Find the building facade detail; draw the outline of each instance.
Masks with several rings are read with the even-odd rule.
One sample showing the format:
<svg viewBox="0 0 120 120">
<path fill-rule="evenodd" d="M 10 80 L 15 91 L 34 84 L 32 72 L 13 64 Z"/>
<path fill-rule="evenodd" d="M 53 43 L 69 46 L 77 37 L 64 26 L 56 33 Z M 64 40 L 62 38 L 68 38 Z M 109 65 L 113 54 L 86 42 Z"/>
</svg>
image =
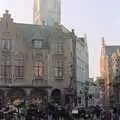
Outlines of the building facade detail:
<svg viewBox="0 0 120 120">
<path fill-rule="evenodd" d="M 116 51 L 120 46 L 112 45 L 106 45 L 104 39 L 102 39 L 101 55 L 100 58 L 100 74 L 101 76 L 100 83 L 102 95 L 102 102 L 104 106 L 111 106 L 113 102 L 112 103 L 113 99 L 112 101 L 113 95 L 113 85 L 112 87 L 113 83 L 113 64 L 112 60 L 113 62 L 112 58 L 113 60 L 112 56 L 115 51 L 116 53 Z"/>
<path fill-rule="evenodd" d="M 85 100 L 84 91 L 84 87 L 83 83 L 86 83 L 84 82 L 89 81 L 89 68 L 88 55 L 88 51 L 87 40 L 86 35 L 83 37 L 77 38 L 76 43 L 76 75 L 77 91 L 77 96 L 81 97 L 82 106 L 83 105 L 85 105 Z"/>
<path fill-rule="evenodd" d="M 113 82 L 113 98 L 114 98 L 112 102 L 114 103 L 112 104 L 119 106 L 120 102 L 120 79 L 119 81 L 120 73 L 120 48 L 116 50 L 117 51 L 113 53 L 112 56 L 112 70 L 113 74 L 112 72 L 113 76 L 112 80 Z"/>
<path fill-rule="evenodd" d="M 76 59 L 74 55 L 74 54 L 76 50 L 76 46 L 73 46 L 73 40 L 75 44 L 76 38 L 74 31 L 70 31 L 63 26 L 58 24 L 54 25 L 55 26 L 41 25 L 29 24 L 15 23 L 11 17 L 11 16 L 7 10 L 6 12 L 1 19 L 0 24 L 0 38 L 0 52 L 0 87 L 2 88 L 6 87 L 9 88 L 7 93 L 9 96 L 13 96 L 18 94 L 21 94 L 17 96 L 26 96 L 26 94 L 28 94 L 32 96 L 43 95 L 53 96 L 55 97 L 57 93 L 57 99 L 60 100 L 60 96 L 73 96 L 73 91 L 71 91 L 71 89 L 76 88 L 73 84 L 76 80 L 76 71 Z M 17 88 L 21 88 L 20 92 Z M 64 97 L 64 101 L 66 98 L 68 97 Z M 85 40 L 84 42 L 80 44 L 84 44 Z M 7 18 L 7 22 L 6 24 L 6 20 Z M 17 93 L 14 92 L 16 91 Z"/>
</svg>

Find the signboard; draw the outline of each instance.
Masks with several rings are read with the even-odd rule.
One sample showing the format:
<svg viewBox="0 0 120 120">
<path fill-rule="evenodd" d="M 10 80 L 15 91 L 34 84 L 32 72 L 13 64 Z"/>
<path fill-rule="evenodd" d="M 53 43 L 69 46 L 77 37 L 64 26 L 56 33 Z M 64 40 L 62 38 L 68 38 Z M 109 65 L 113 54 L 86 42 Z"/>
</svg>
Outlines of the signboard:
<svg viewBox="0 0 120 120">
<path fill-rule="evenodd" d="M 72 114 L 78 114 L 78 109 L 73 109 L 72 112 Z"/>
</svg>

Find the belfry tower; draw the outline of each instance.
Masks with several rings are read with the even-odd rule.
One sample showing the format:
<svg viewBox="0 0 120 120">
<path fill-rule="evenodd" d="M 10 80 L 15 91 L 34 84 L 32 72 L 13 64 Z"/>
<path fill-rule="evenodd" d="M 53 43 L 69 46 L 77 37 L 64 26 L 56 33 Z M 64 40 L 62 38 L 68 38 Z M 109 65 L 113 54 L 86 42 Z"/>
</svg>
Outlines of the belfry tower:
<svg viewBox="0 0 120 120">
<path fill-rule="evenodd" d="M 60 24 L 61 22 L 61 0 L 34 0 L 34 5 L 33 18 L 33 22 L 34 24 L 38 24 L 42 25 L 43 23 L 47 25 L 52 25 L 56 23 Z"/>
</svg>

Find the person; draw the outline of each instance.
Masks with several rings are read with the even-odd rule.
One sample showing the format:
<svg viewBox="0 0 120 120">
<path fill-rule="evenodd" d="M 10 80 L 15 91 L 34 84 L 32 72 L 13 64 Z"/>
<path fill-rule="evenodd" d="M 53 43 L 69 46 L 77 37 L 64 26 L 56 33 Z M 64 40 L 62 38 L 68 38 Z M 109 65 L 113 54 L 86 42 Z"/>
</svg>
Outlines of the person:
<svg viewBox="0 0 120 120">
<path fill-rule="evenodd" d="M 95 109 L 96 108 L 95 110 L 97 119 L 100 119 L 101 111 L 101 110 L 100 106 L 96 105 Z"/>
<path fill-rule="evenodd" d="M 114 107 L 113 110 L 113 120 L 119 120 L 119 117 L 118 112 L 116 107 Z"/>
<path fill-rule="evenodd" d="M 50 103 L 48 103 L 47 108 L 48 120 L 53 120 L 53 114 L 54 108 L 52 104 Z"/>
<path fill-rule="evenodd" d="M 113 120 L 119 120 L 119 116 L 116 112 L 116 114 L 114 114 Z"/>
<path fill-rule="evenodd" d="M 119 120 L 119 116 L 117 112 L 115 113 L 113 113 L 113 120 Z"/>
</svg>

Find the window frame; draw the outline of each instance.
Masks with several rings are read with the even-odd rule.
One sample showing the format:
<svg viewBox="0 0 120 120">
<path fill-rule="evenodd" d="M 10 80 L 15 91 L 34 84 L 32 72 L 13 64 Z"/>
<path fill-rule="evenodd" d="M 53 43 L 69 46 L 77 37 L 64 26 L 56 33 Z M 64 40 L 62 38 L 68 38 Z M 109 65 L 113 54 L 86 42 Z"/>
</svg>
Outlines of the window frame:
<svg viewBox="0 0 120 120">
<path fill-rule="evenodd" d="M 6 61 L 8 62 L 3 62 L 5 63 L 1 64 L 1 79 L 6 81 L 7 79 L 7 81 L 13 79 L 11 78 L 12 74 L 12 64 L 11 66 L 10 62 Z"/>
<path fill-rule="evenodd" d="M 55 69 L 55 77 L 58 78 L 62 78 L 63 80 L 64 76 L 64 61 L 62 60 L 56 60 Z"/>
<path fill-rule="evenodd" d="M 64 54 L 64 42 L 62 40 L 58 40 L 57 42 L 56 40 L 56 54 Z"/>
<path fill-rule="evenodd" d="M 44 64 L 42 60 L 36 60 L 33 66 L 33 71 L 35 79 L 36 79 L 40 78 L 44 76 Z"/>
<path fill-rule="evenodd" d="M 43 47 L 43 39 L 33 39 L 32 42 L 32 46 L 36 49 L 42 49 Z"/>
<path fill-rule="evenodd" d="M 22 56 L 17 56 L 17 58 L 15 62 L 16 62 L 15 65 L 15 69 L 14 67 L 15 71 L 15 80 L 23 80 L 25 76 L 25 70 L 24 61 L 24 57 Z"/>
<path fill-rule="evenodd" d="M 10 50 L 11 48 L 12 43 L 10 42 L 13 40 L 9 39 L 2 39 L 2 47 L 1 45 L 2 49 L 6 50 Z"/>
</svg>

